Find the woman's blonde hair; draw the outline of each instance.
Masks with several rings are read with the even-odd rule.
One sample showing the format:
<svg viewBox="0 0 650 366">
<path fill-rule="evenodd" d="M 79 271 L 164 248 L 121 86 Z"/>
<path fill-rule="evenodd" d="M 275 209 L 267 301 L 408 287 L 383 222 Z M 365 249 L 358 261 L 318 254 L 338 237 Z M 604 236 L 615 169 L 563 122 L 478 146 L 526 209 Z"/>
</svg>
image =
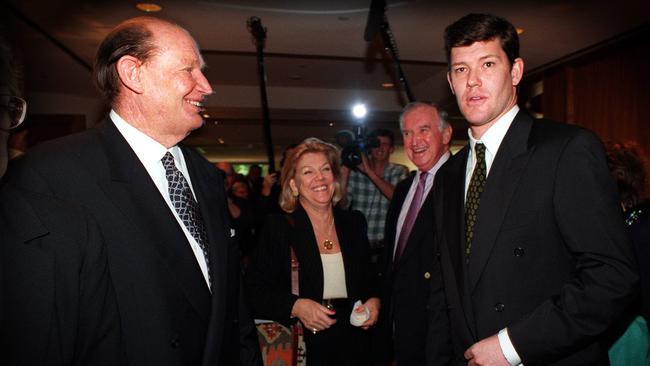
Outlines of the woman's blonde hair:
<svg viewBox="0 0 650 366">
<path fill-rule="evenodd" d="M 293 195 L 289 182 L 295 177 L 297 164 L 303 155 L 310 153 L 320 153 L 324 154 L 332 170 L 334 178 L 334 193 L 332 199 L 333 206 L 343 198 L 343 193 L 341 187 L 341 166 L 339 149 L 335 146 L 316 138 L 311 137 L 304 140 L 296 147 L 291 152 L 286 160 L 281 173 L 281 193 L 279 199 L 279 206 L 286 212 L 294 212 L 299 197 Z"/>
</svg>

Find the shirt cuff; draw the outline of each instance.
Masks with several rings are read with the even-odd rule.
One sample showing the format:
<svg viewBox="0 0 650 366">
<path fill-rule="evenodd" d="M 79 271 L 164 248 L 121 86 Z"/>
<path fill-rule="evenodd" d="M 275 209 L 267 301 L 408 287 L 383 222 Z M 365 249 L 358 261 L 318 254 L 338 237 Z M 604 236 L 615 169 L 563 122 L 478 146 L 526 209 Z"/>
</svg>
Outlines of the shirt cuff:
<svg viewBox="0 0 650 366">
<path fill-rule="evenodd" d="M 524 366 L 521 362 L 521 358 L 516 351 L 510 339 L 506 328 L 503 329 L 498 332 L 498 340 L 502 351 L 506 359 L 511 366 Z"/>
</svg>

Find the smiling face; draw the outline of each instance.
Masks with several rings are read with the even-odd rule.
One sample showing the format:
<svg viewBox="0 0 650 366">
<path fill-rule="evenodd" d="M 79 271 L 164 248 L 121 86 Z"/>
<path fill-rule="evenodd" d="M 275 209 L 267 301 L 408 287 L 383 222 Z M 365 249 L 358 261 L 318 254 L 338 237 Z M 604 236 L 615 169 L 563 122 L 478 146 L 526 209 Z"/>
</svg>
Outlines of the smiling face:
<svg viewBox="0 0 650 366">
<path fill-rule="evenodd" d="M 439 159 L 448 149 L 449 143 L 451 139 L 452 131 L 450 126 L 446 126 L 441 132 L 439 128 L 440 118 L 436 109 L 431 106 L 420 106 L 411 110 L 403 116 L 402 134 L 404 142 L 404 148 L 410 161 L 417 166 L 420 171 L 428 171 L 436 164 Z"/>
<path fill-rule="evenodd" d="M 332 200 L 335 190 L 335 179 L 332 168 L 325 154 L 323 153 L 305 153 L 296 164 L 296 171 L 294 177 L 289 182 L 291 190 L 299 193 L 299 198 L 303 207 L 308 206 L 315 208 L 324 208 L 332 205 Z"/>
<path fill-rule="evenodd" d="M 517 57 L 511 66 L 506 55 L 502 48 L 499 39 L 493 39 L 488 41 L 475 42 L 468 46 L 452 48 L 450 56 L 450 70 L 447 75 L 452 92 L 456 97 L 459 108 L 470 124 L 473 136 L 478 139 L 502 116 L 510 110 L 517 102 L 516 87 L 519 83 L 523 74 L 523 60 Z"/>
<path fill-rule="evenodd" d="M 372 159 L 376 162 L 388 162 L 392 153 L 393 153 L 394 149 L 391 145 L 391 141 L 389 137 L 385 136 L 376 136 L 379 141 L 379 146 L 371 149 L 371 153 Z"/>
<path fill-rule="evenodd" d="M 142 115 L 151 123 L 155 123 L 155 131 L 166 141 L 168 137 L 175 137 L 171 140 L 180 141 L 192 131 L 202 126 L 203 120 L 201 113 L 203 109 L 203 101 L 206 96 L 212 93 L 212 88 L 202 72 L 204 65 L 203 60 L 194 41 L 187 32 L 180 28 L 169 24 L 161 24 L 155 23 L 149 25 L 153 35 L 153 40 L 156 45 L 156 50 L 151 58 L 140 66 L 140 79 L 142 83 L 141 100 L 139 104 Z"/>
</svg>

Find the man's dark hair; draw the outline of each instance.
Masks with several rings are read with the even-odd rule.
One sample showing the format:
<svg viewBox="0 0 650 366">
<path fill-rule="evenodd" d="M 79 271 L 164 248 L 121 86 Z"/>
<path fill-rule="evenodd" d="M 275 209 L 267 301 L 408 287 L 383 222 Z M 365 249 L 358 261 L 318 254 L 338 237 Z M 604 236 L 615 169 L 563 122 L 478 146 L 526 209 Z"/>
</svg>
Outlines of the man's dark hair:
<svg viewBox="0 0 650 366">
<path fill-rule="evenodd" d="M 444 33 L 445 48 L 448 65 L 451 68 L 451 49 L 455 47 L 469 46 L 476 42 L 487 41 L 493 40 L 498 38 L 511 66 L 515 59 L 519 57 L 519 40 L 517 32 L 514 26 L 509 22 L 503 18 L 489 14 L 468 14 L 447 27 Z"/>
<path fill-rule="evenodd" d="M 112 104 L 119 93 L 120 87 L 120 81 L 116 66 L 119 59 L 124 56 L 129 55 L 135 57 L 143 63 L 147 61 L 152 55 L 156 49 L 151 30 L 142 22 L 137 22 L 127 22 L 116 28 L 103 40 L 98 49 L 94 69 L 94 74 L 96 85 L 108 100 Z"/>
<path fill-rule="evenodd" d="M 394 141 L 395 139 L 394 134 L 391 130 L 380 128 L 373 130 L 369 135 L 369 137 L 386 137 L 388 138 L 390 142 L 390 146 L 393 147 L 394 145 Z"/>
</svg>

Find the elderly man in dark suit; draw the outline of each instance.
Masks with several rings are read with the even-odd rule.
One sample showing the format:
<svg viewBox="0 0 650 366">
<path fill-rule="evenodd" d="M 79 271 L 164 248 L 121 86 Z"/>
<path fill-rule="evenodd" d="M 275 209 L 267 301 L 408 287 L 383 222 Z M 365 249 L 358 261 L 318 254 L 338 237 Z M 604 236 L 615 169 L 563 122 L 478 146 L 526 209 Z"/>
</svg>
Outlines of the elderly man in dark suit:
<svg viewBox="0 0 650 366">
<path fill-rule="evenodd" d="M 449 64 L 448 79 L 461 111 L 469 123 L 469 143 L 441 169 L 436 180 L 435 197 L 436 240 L 440 250 L 447 304 L 440 301 L 431 305 L 443 311 L 448 308 L 456 365 L 607 365 L 607 350 L 599 343 L 599 337 L 617 318 L 634 297 L 637 276 L 631 250 L 622 221 L 615 186 L 610 178 L 601 142 L 590 132 L 572 125 L 534 120 L 517 106 L 517 87 L 523 75 L 524 63 L 520 56 L 516 29 L 506 20 L 492 15 L 470 14 L 451 25 L 445 30 L 445 43 Z"/>
<path fill-rule="evenodd" d="M 240 363 L 240 349 L 250 352 L 241 355 L 242 362 L 254 364 L 260 359 L 252 322 L 239 302 L 239 259 L 227 211 L 223 178 L 217 170 L 195 151 L 179 144 L 192 130 L 202 127 L 203 99 L 213 91 L 202 71 L 204 63 L 194 39 L 181 27 L 156 18 L 143 17 L 125 21 L 112 30 L 99 46 L 95 67 L 96 82 L 113 106 L 110 115 L 94 129 L 45 144 L 27 154 L 17 174 L 17 180 L 23 185 L 77 202 L 88 209 L 98 220 L 107 245 L 109 265 L 117 297 L 127 358 L 130 365 L 231 365 Z M 244 336 L 240 345 L 240 328 Z"/>
<path fill-rule="evenodd" d="M 386 246 L 382 291 L 382 311 L 377 331 L 378 353 L 392 350 L 392 355 L 384 355 L 384 360 L 392 358 L 398 366 L 425 365 L 425 353 L 430 353 L 429 357 L 442 362 L 440 358 L 445 356 L 445 350 L 441 353 L 428 349 L 425 344 L 428 332 L 433 332 L 440 343 L 447 339 L 446 324 L 443 317 L 436 318 L 444 322 L 429 323 L 429 313 L 427 307 L 430 290 L 441 294 L 442 285 L 440 267 L 435 257 L 433 230 L 433 188 L 435 184 L 437 171 L 450 158 L 449 147 L 453 130 L 446 119 L 446 114 L 435 105 L 415 101 L 405 107 L 400 117 L 400 125 L 404 142 L 404 148 L 410 161 L 419 169 L 397 185 L 387 214 L 385 234 Z"/>
<path fill-rule="evenodd" d="M 13 72 L 13 57 L 0 36 L 0 364 L 10 366 L 14 365 L 37 366 L 48 364 L 60 366 L 83 365 L 125 365 L 120 342 L 120 329 L 116 302 L 109 275 L 105 248 L 96 223 L 80 208 L 40 194 L 23 191 L 2 181 L 8 159 L 7 142 L 10 132 L 24 121 L 27 104 L 19 95 Z"/>
</svg>

